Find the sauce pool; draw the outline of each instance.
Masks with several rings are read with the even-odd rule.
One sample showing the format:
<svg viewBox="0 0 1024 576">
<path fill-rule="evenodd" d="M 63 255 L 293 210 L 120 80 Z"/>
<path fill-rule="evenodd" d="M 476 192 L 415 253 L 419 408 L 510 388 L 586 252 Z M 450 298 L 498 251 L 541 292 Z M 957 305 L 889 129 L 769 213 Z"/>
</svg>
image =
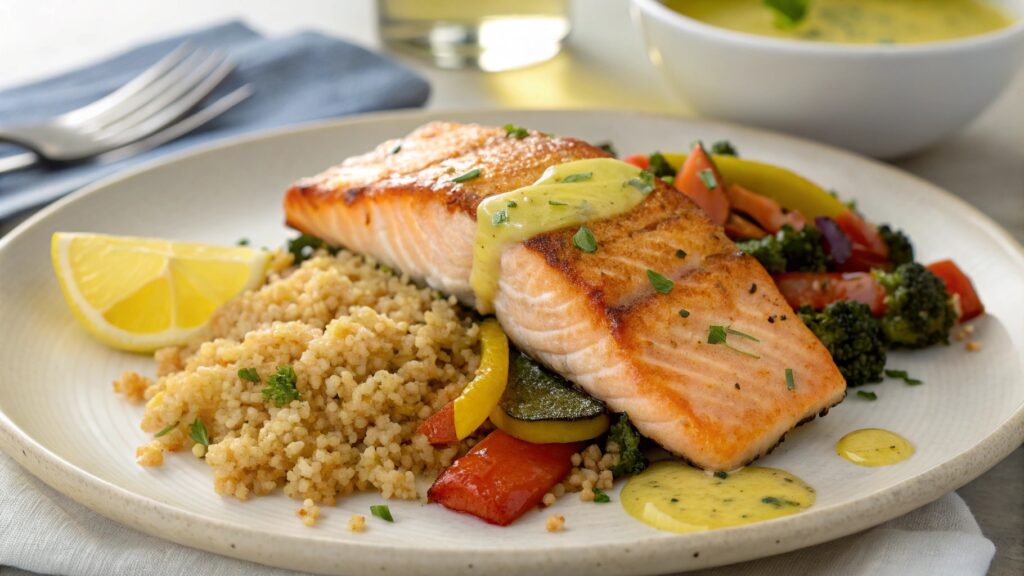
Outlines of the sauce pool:
<svg viewBox="0 0 1024 576">
<path fill-rule="evenodd" d="M 666 5 L 677 12 L 711 25 L 740 32 L 773 37 L 848 44 L 911 43 L 942 41 L 988 33 L 1008 26 L 1014 21 L 994 5 L 978 0 L 811 0 L 806 18 L 794 26 L 776 26 L 775 13 L 760 0 L 665 0 Z"/>
<path fill-rule="evenodd" d="M 625 511 L 638 520 L 660 530 L 683 533 L 709 530 L 747 524 L 795 514 L 812 506 L 816 498 L 815 490 L 799 478 L 783 470 L 764 467 L 747 467 L 733 473 L 715 475 L 675 461 L 656 462 L 643 472 L 631 478 L 621 492 L 620 499 Z"/>
<path fill-rule="evenodd" d="M 837 442 L 835 446 L 836 452 L 845 459 L 857 465 L 873 467 L 892 465 L 907 459 L 913 455 L 915 450 L 909 441 L 894 433 L 883 429 L 870 428 L 855 431 L 846 435 Z"/>
</svg>

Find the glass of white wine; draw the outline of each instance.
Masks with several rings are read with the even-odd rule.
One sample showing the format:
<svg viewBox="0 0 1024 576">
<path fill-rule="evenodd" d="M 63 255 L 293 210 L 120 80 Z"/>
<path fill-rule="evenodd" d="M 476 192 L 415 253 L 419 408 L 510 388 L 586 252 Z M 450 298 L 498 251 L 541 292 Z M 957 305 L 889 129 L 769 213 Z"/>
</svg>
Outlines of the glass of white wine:
<svg viewBox="0 0 1024 576">
<path fill-rule="evenodd" d="M 378 14 L 381 39 L 387 45 L 397 50 L 416 54 L 443 68 L 477 67 L 485 71 L 499 71 L 520 68 L 548 60 L 559 53 L 562 42 L 570 31 L 568 0 L 378 0 Z"/>
</svg>

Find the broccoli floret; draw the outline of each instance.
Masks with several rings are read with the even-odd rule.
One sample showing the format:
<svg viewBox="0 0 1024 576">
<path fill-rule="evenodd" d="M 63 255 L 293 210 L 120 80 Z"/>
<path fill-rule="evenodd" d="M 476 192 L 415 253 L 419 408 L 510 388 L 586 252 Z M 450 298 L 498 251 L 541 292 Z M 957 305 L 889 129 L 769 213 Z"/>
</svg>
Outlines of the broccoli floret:
<svg viewBox="0 0 1024 576">
<path fill-rule="evenodd" d="M 719 140 L 712 144 L 710 152 L 714 155 L 722 155 L 739 156 L 738 152 L 734 145 L 729 140 Z"/>
<path fill-rule="evenodd" d="M 827 348 L 850 388 L 868 383 L 880 382 L 886 361 L 886 342 L 879 323 L 872 315 L 869 306 L 855 301 L 838 301 L 827 306 L 824 310 L 817 312 L 808 306 L 802 307 L 798 312 L 801 319 Z"/>
<path fill-rule="evenodd" d="M 880 236 L 887 246 L 889 250 L 889 260 L 897 266 L 915 261 L 914 260 L 914 249 L 910 240 L 902 231 L 892 228 L 886 224 L 882 224 L 877 230 Z"/>
<path fill-rule="evenodd" d="M 607 437 L 608 442 L 615 442 L 619 449 L 619 461 L 612 469 L 613 476 L 617 477 L 642 472 L 648 465 L 647 459 L 640 449 L 641 436 L 631 424 L 627 415 L 622 412 L 616 422 L 611 425 Z"/>
<path fill-rule="evenodd" d="M 756 258 L 769 273 L 774 274 L 785 272 L 823 272 L 827 270 L 828 258 L 821 243 L 821 233 L 813 226 L 806 226 L 800 231 L 786 224 L 773 236 L 767 236 L 761 239 L 741 241 L 737 245 L 744 252 Z"/>
<path fill-rule="evenodd" d="M 675 177 L 677 172 L 669 163 L 665 157 L 659 152 L 655 152 L 649 156 L 649 171 L 653 173 L 655 177 L 662 178 L 667 176 L 671 177 Z"/>
<path fill-rule="evenodd" d="M 891 272 L 876 270 L 872 273 L 886 291 L 885 312 L 881 320 L 881 327 L 886 338 L 893 347 L 920 348 L 940 342 L 948 343 L 948 337 L 957 315 L 943 281 L 922 265 L 915 263 L 908 263 L 899 266 Z"/>
</svg>

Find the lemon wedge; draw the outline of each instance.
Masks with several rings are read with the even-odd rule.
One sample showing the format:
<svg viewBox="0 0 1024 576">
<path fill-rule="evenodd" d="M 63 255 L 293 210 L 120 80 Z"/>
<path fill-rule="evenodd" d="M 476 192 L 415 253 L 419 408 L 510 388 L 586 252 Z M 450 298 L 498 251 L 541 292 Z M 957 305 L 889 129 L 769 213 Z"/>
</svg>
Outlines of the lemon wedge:
<svg viewBox="0 0 1024 576">
<path fill-rule="evenodd" d="M 180 344 L 205 325 L 218 307 L 241 292 L 258 287 L 263 281 L 271 256 L 270 252 L 243 247 L 223 247 L 165 240 L 82 233 L 58 233 L 52 236 L 51 251 L 53 265 L 65 298 L 75 315 L 91 333 L 106 344 L 119 349 L 144 352 L 167 346 Z"/>
</svg>

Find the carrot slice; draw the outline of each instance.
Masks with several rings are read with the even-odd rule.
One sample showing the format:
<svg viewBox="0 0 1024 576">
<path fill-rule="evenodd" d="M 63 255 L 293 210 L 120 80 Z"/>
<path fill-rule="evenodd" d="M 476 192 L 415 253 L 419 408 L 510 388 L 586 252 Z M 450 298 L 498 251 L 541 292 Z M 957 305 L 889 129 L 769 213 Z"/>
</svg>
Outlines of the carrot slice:
<svg viewBox="0 0 1024 576">
<path fill-rule="evenodd" d="M 744 213 L 750 217 L 762 228 L 769 233 L 774 233 L 780 230 L 783 225 L 789 222 L 786 217 L 781 206 L 773 200 L 764 196 L 755 193 L 737 184 L 730 184 L 726 189 L 727 196 L 732 210 Z"/>
<path fill-rule="evenodd" d="M 456 511 L 472 514 L 490 523 L 501 525 L 509 524 L 540 503 L 544 495 L 568 474 L 571 468 L 571 455 L 583 448 L 583 443 L 551 444 L 532 444 L 515 438 L 500 430 L 495 430 L 445 470 L 428 491 L 428 499 Z"/>
<path fill-rule="evenodd" d="M 767 232 L 745 218 L 734 213 L 730 214 L 724 227 L 728 236 L 734 240 L 745 239 L 758 239 L 767 236 Z"/>
<path fill-rule="evenodd" d="M 725 192 L 724 184 L 721 175 L 713 162 L 700 143 L 694 145 L 693 149 L 680 169 L 674 182 L 676 189 L 688 196 L 705 211 L 712 221 L 721 226 L 725 224 L 728 218 L 730 210 L 729 200 Z"/>
</svg>

